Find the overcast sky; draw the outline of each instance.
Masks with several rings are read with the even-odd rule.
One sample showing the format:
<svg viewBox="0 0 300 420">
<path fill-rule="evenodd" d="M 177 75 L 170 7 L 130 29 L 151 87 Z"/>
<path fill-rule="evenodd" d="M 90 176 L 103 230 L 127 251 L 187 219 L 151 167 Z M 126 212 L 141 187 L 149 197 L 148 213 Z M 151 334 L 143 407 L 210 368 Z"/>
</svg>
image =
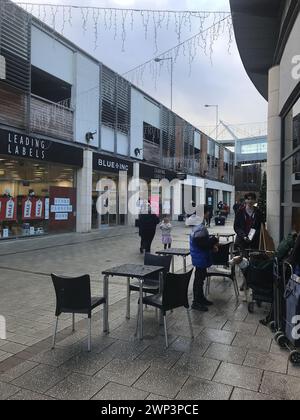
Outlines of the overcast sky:
<svg viewBox="0 0 300 420">
<path fill-rule="evenodd" d="M 220 105 L 220 119 L 232 124 L 263 122 L 267 120 L 267 103 L 256 90 L 247 75 L 241 62 L 235 41 L 231 48 L 231 54 L 228 53 L 228 37 L 226 32 L 214 46 L 213 62 L 199 49 L 195 60 L 192 66 L 192 74 L 189 76 L 189 62 L 188 57 L 181 54 L 175 66 L 174 73 L 174 111 L 197 127 L 215 126 L 215 109 L 206 109 L 203 105 L 207 103 Z M 148 33 L 148 38 L 146 42 L 141 21 L 141 16 L 137 15 L 134 20 L 134 31 L 131 31 L 131 17 L 127 17 L 126 30 L 125 52 L 122 52 L 122 21 L 119 20 L 116 40 L 114 40 L 114 28 L 105 31 L 103 23 L 99 25 L 99 46 L 95 51 L 95 41 L 93 17 L 89 14 L 85 32 L 83 28 L 83 18 L 79 11 L 72 14 L 72 27 L 66 22 L 64 35 L 79 46 L 116 71 L 121 74 L 150 59 L 155 57 L 153 24 L 151 18 Z M 86 6 L 94 6 L 156 9 L 230 11 L 229 0 L 76 0 L 31 0 L 32 3 L 72 4 Z M 166 66 L 162 69 L 156 89 L 153 79 L 150 75 L 145 74 L 144 84 L 140 87 L 168 107 L 170 107 L 170 74 Z M 178 41 L 173 26 L 172 18 L 169 29 L 160 28 L 158 38 L 158 53 L 162 52 L 177 45 Z M 183 29 L 182 40 L 190 37 L 199 32 L 199 23 L 192 24 L 191 29 L 188 21 Z M 51 11 L 47 8 L 47 15 L 51 20 Z M 213 22 L 208 20 L 204 27 L 208 26 Z M 18 0 L 25 4 L 26 0 Z"/>
</svg>

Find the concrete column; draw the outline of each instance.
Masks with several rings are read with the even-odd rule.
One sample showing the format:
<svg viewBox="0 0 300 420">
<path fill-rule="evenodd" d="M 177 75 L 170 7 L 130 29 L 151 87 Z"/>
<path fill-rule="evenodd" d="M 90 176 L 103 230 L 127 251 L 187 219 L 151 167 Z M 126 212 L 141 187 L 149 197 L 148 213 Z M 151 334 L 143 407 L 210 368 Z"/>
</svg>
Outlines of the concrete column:
<svg viewBox="0 0 300 420">
<path fill-rule="evenodd" d="M 221 200 L 223 203 L 223 190 L 218 190 L 218 202 L 217 205 Z"/>
<path fill-rule="evenodd" d="M 128 209 L 128 225 L 131 226 L 135 226 L 135 221 L 138 217 L 137 215 L 133 215 L 130 211 L 129 207 Z M 135 162 L 133 165 L 133 179 L 139 179 L 139 166 L 140 166 L 139 162 Z M 128 202 L 134 195 L 134 193 L 130 192 L 128 194 Z"/>
<path fill-rule="evenodd" d="M 83 163 L 83 167 L 77 173 L 77 222 L 76 231 L 79 233 L 87 233 L 91 231 L 92 221 L 92 184 L 93 162 L 93 152 L 90 150 L 85 150 L 84 153 Z"/>
<path fill-rule="evenodd" d="M 281 175 L 281 122 L 279 106 L 280 78 L 280 66 L 276 66 L 269 70 L 269 100 L 268 123 L 268 149 L 267 172 L 267 224 L 268 230 L 277 245 L 280 240 L 280 217 L 281 199 L 280 195 Z"/>
</svg>

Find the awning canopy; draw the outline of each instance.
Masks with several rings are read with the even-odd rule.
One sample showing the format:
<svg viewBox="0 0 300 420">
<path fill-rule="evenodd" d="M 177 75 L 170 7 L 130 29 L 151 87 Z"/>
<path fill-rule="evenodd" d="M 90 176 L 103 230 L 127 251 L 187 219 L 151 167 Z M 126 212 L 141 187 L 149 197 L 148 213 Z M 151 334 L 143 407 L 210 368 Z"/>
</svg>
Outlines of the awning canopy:
<svg viewBox="0 0 300 420">
<path fill-rule="evenodd" d="M 233 16 L 233 22 L 236 40 L 242 61 L 247 72 L 250 78 L 258 90 L 266 100 L 268 98 L 268 72 L 274 63 L 274 56 L 278 41 L 280 30 L 280 19 L 282 0 L 230 0 L 231 8 Z"/>
</svg>

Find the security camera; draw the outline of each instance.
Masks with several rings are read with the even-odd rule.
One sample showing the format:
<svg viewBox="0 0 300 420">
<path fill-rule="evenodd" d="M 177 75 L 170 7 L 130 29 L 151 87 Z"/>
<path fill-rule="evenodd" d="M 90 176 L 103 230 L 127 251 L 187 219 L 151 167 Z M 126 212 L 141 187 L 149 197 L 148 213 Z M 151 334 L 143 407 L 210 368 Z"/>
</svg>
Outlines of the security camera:
<svg viewBox="0 0 300 420">
<path fill-rule="evenodd" d="M 98 132 L 96 131 L 94 132 L 87 132 L 85 138 L 86 138 L 86 142 L 88 143 L 93 140 L 94 140 L 94 135 Z"/>
<path fill-rule="evenodd" d="M 137 157 L 141 155 L 141 151 L 144 149 L 136 148 L 134 151 L 135 156 Z"/>
</svg>

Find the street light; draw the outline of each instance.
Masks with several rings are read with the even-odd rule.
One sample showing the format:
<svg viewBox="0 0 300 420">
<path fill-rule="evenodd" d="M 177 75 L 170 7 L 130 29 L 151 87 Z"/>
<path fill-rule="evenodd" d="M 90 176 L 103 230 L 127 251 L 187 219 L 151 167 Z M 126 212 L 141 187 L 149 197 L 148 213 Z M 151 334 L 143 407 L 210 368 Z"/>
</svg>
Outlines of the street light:
<svg viewBox="0 0 300 420">
<path fill-rule="evenodd" d="M 219 105 L 218 105 L 207 104 L 203 106 L 207 108 L 213 107 L 216 108 L 216 140 L 218 140 L 218 133 L 219 117 Z"/>
<path fill-rule="evenodd" d="M 157 63 L 159 63 L 163 61 L 170 60 L 171 62 L 171 111 L 173 111 L 173 74 L 174 64 L 173 57 L 160 58 L 158 57 L 153 60 Z"/>
</svg>

